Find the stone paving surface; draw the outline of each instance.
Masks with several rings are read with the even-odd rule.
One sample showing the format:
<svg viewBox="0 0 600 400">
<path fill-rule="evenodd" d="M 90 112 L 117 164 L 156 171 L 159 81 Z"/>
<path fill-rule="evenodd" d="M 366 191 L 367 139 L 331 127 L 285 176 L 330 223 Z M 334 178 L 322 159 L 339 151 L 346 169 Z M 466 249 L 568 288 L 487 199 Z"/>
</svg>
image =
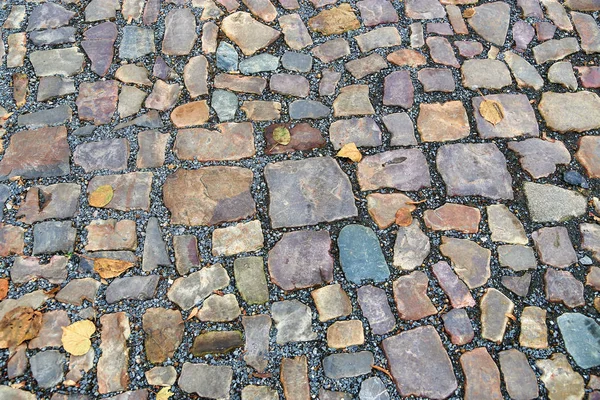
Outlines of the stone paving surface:
<svg viewBox="0 0 600 400">
<path fill-rule="evenodd" d="M 0 0 L 0 399 L 226 399 L 261 400 L 443 398 L 464 399 L 600 399 L 600 66 L 600 0 L 349 0 Z"/>
</svg>

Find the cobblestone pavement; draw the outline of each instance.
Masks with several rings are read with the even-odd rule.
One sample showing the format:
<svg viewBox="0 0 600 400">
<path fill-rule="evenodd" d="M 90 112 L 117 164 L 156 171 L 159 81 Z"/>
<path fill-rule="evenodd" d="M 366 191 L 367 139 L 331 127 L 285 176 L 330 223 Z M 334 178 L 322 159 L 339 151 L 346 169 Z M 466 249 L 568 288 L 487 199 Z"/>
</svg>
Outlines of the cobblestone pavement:
<svg viewBox="0 0 600 400">
<path fill-rule="evenodd" d="M 600 133 L 599 0 L 524 0 L 512 1 L 442 0 L 109 0 L 3 0 L 1 9 L 0 125 L 0 399 L 234 399 L 257 400 L 445 398 L 462 399 L 600 399 L 600 266 Z"/>
</svg>

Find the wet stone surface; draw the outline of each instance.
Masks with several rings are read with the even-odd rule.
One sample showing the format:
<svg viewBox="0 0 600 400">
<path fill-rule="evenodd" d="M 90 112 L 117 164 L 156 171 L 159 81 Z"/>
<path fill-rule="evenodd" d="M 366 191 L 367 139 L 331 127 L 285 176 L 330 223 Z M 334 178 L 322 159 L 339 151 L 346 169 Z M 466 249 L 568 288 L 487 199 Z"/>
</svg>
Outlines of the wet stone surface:
<svg viewBox="0 0 600 400">
<path fill-rule="evenodd" d="M 40 1 L 2 1 L 0 15 L 0 366 L 0 398 L 15 399 L 186 399 L 397 399 L 403 397 L 467 399 L 599 399 L 600 225 L 600 67 L 596 66 L 600 47 L 597 0 L 405 0 L 132 0 Z"/>
</svg>

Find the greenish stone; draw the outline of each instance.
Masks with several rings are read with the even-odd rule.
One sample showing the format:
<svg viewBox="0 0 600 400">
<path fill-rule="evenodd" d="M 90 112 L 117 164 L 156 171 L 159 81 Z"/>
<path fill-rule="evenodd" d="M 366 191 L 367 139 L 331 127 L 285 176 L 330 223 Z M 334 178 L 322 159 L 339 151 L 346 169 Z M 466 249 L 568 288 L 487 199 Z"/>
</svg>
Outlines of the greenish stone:
<svg viewBox="0 0 600 400">
<path fill-rule="evenodd" d="M 362 281 L 369 280 L 376 282 L 381 282 L 387 280 L 390 274 L 389 269 L 380 246 L 378 239 L 373 230 L 361 225 L 353 224 L 345 227 L 341 230 L 338 240 L 338 244 L 341 264 L 347 279 L 357 284 L 361 284 Z"/>
<path fill-rule="evenodd" d="M 194 356 L 199 357 L 209 354 L 226 354 L 243 345 L 242 333 L 239 331 L 212 331 L 203 333 L 195 338 L 191 351 Z"/>
<path fill-rule="evenodd" d="M 567 350 L 579 367 L 585 369 L 600 366 L 600 326 L 593 319 L 578 313 L 566 313 L 557 318 L 557 322 Z"/>
<path fill-rule="evenodd" d="M 237 288 L 244 300 L 249 304 L 265 304 L 269 299 L 269 292 L 265 275 L 262 257 L 254 256 L 237 258 L 234 262 L 234 274 Z"/>
<path fill-rule="evenodd" d="M 242 74 L 247 75 L 262 72 L 271 71 L 275 71 L 278 67 L 280 58 L 266 53 L 262 53 L 244 60 L 239 63 L 239 69 Z"/>
</svg>

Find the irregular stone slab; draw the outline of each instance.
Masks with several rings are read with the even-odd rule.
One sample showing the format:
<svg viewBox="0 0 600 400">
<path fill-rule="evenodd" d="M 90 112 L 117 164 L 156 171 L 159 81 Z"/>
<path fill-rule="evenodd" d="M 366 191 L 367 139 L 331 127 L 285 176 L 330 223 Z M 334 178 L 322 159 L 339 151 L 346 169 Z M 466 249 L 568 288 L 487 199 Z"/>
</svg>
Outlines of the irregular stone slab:
<svg viewBox="0 0 600 400">
<path fill-rule="evenodd" d="M 422 141 L 427 142 L 449 141 L 458 140 L 469 135 L 470 129 L 466 111 L 461 101 L 451 101 L 444 103 L 435 103 L 427 104 L 422 102 L 419 106 L 419 115 L 417 121 L 418 130 Z"/>
<path fill-rule="evenodd" d="M 105 22 L 88 29 L 84 32 L 84 39 L 81 43 L 82 47 L 92 62 L 91 70 L 101 76 L 106 75 L 111 64 L 114 54 L 114 44 L 118 33 L 116 24 L 112 22 Z"/>
<path fill-rule="evenodd" d="M 339 6 L 324 10 L 308 20 L 309 28 L 313 31 L 318 32 L 324 35 L 339 35 L 352 30 L 360 28 L 360 23 L 355 14 L 350 4 L 344 3 Z"/>
<path fill-rule="evenodd" d="M 519 296 L 523 297 L 527 296 L 529 291 L 531 280 L 531 273 L 526 273 L 520 276 L 502 276 L 501 281 L 502 285 L 512 292 Z"/>
<path fill-rule="evenodd" d="M 432 270 L 442 288 L 448 297 L 451 303 L 453 308 L 458 308 L 471 307 L 475 306 L 475 301 L 466 285 L 453 272 L 449 264 L 444 261 L 441 261 L 433 265 Z"/>
<path fill-rule="evenodd" d="M 502 343 L 508 321 L 508 315 L 511 315 L 514 309 L 514 303 L 501 292 L 493 288 L 488 288 L 480 301 L 481 317 L 481 322 L 482 330 L 481 334 L 482 338 L 498 343 Z"/>
<path fill-rule="evenodd" d="M 471 342 L 474 337 L 474 332 L 471 321 L 466 311 L 461 308 L 454 308 L 442 316 L 445 331 L 450 337 L 452 343 L 460 346 Z"/>
<path fill-rule="evenodd" d="M 154 130 L 150 130 L 146 131 L 138 132 L 138 148 L 139 146 L 136 162 L 136 167 L 140 169 L 149 168 L 157 168 L 162 166 L 165 161 L 165 151 L 168 140 L 171 136 L 167 133 L 163 134 Z"/>
<path fill-rule="evenodd" d="M 77 146 L 73 154 L 73 159 L 75 163 L 83 168 L 85 172 L 92 172 L 98 170 L 106 169 L 112 171 L 117 171 L 127 169 L 127 161 L 129 157 L 129 143 L 126 139 L 122 138 L 120 139 L 108 139 L 95 142 L 89 142 L 83 143 Z"/>
<path fill-rule="evenodd" d="M 46 312 L 42 316 L 42 324 L 37 337 L 28 342 L 28 349 L 39 349 L 45 347 L 58 347 L 62 346 L 61 338 L 63 333 L 62 328 L 67 326 L 71 323 L 66 310 L 55 310 Z"/>
<path fill-rule="evenodd" d="M 351 85 L 340 88 L 340 92 L 333 103 L 334 117 L 341 117 L 359 115 L 370 115 L 375 113 L 375 112 L 369 98 L 369 89 L 368 85 Z"/>
<path fill-rule="evenodd" d="M 348 42 L 342 38 L 337 38 L 324 42 L 324 43 L 314 47 L 311 51 L 315 57 L 319 58 L 320 61 L 324 63 L 329 63 L 336 60 L 344 57 L 350 54 L 350 50 Z"/>
<path fill-rule="evenodd" d="M 70 107 L 66 105 L 60 105 L 52 108 L 19 115 L 17 121 L 17 125 L 21 126 L 25 126 L 29 128 L 38 128 L 48 126 L 62 125 L 70 121 L 72 116 L 72 111 Z"/>
<path fill-rule="evenodd" d="M 508 147 L 519 155 L 521 165 L 532 177 L 537 179 L 543 177 L 549 176 L 556 171 L 556 165 L 561 164 L 569 164 L 571 160 L 570 153 L 562 142 L 557 140 L 553 141 L 549 141 L 536 138 L 532 138 L 519 142 L 509 142 Z"/>
<path fill-rule="evenodd" d="M 84 247 L 88 251 L 111 250 L 135 250 L 137 246 L 137 239 L 135 227 L 135 221 L 129 220 L 123 220 L 117 221 L 114 219 L 108 219 L 106 220 L 92 220 L 90 224 L 86 226 L 88 244 Z"/>
<path fill-rule="evenodd" d="M 212 236 L 212 254 L 215 256 L 227 256 L 245 252 L 251 252 L 259 249 L 263 247 L 264 240 L 262 231 L 260 221 L 252 221 L 247 223 L 240 223 L 233 226 L 214 230 Z"/>
<path fill-rule="evenodd" d="M 406 208 L 412 212 L 417 208 L 412 204 L 413 200 L 407 196 L 400 193 L 389 193 L 385 194 L 381 193 L 372 193 L 367 196 L 367 207 L 369 214 L 377 225 L 382 229 L 388 228 L 390 226 L 395 223 L 395 215 L 399 208 Z"/>
<path fill-rule="evenodd" d="M 243 345 L 242 335 L 240 331 L 210 331 L 202 333 L 196 337 L 190 351 L 195 357 L 202 357 L 206 355 L 212 355 L 227 354 Z"/>
<path fill-rule="evenodd" d="M 533 238 L 541 262 L 558 268 L 565 268 L 577 262 L 577 255 L 570 240 L 568 232 L 565 227 L 544 227 L 532 233 L 532 240 Z"/>
<path fill-rule="evenodd" d="M 261 49 L 265 48 L 275 41 L 280 36 L 280 32 L 261 23 L 253 19 L 249 13 L 243 12 L 236 12 L 224 18 L 221 25 L 221 28 L 228 38 L 238 45 L 246 57 L 252 55 Z"/>
<path fill-rule="evenodd" d="M 500 388 L 500 374 L 496 365 L 485 347 L 479 347 L 475 349 L 464 353 L 460 357 L 460 363 L 465 375 L 465 391 L 464 398 L 470 400 L 486 398 L 487 399 L 501 400 L 503 397 Z"/>
<path fill-rule="evenodd" d="M 164 386 L 170 386 L 174 384 L 177 378 L 177 373 L 176 369 L 172 366 L 168 366 L 164 367 L 154 367 L 144 373 L 147 381 L 149 385 Z"/>
<path fill-rule="evenodd" d="M 408 275 L 402 276 L 393 282 L 393 287 L 394 297 L 400 318 L 406 320 L 418 320 L 428 316 L 437 314 L 437 310 L 427 295 L 428 281 L 427 275 L 420 271 L 415 271 Z"/>
<path fill-rule="evenodd" d="M 358 166 L 357 175 L 358 180 L 361 190 L 374 190 L 386 187 L 393 188 L 404 191 L 414 191 L 419 190 L 425 187 L 430 187 L 430 176 L 427 162 L 421 150 L 416 148 L 412 149 L 401 149 L 388 151 L 370 156 L 366 156 Z"/>
<path fill-rule="evenodd" d="M 407 396 L 411 395 L 442 399 L 450 396 L 457 389 L 457 382 L 452 365 L 440 338 L 434 327 L 429 325 L 405 331 L 382 341 L 383 347 L 392 374 L 401 396 Z"/>
<path fill-rule="evenodd" d="M 383 105 L 398 106 L 408 109 L 412 107 L 414 98 L 414 86 L 413 86 L 409 71 L 404 70 L 402 71 L 395 71 L 386 76 L 384 80 L 384 84 Z"/>
<path fill-rule="evenodd" d="M 75 35 L 77 30 L 73 27 L 60 27 L 62 28 L 50 29 L 42 31 L 35 31 L 30 33 L 29 37 L 32 43 L 37 46 L 50 46 L 67 43 L 75 43 L 76 41 Z"/>
<path fill-rule="evenodd" d="M 357 292 L 358 297 L 358 301 L 364 316 L 369 322 L 370 327 L 374 334 L 381 335 L 388 333 L 395 328 L 396 324 L 395 318 L 389 305 L 387 295 L 384 290 L 371 285 L 367 285 L 359 288 Z"/>
<path fill-rule="evenodd" d="M 436 165 L 446 185 L 447 195 L 452 196 L 467 196 L 472 195 L 486 197 L 493 199 L 513 199 L 512 180 L 506 166 L 506 160 L 495 144 L 491 143 L 483 144 L 445 144 L 438 151 L 436 159 Z"/>
<path fill-rule="evenodd" d="M 426 42 L 429 49 L 432 60 L 436 63 L 453 67 L 458 68 L 460 67 L 460 63 L 459 63 L 449 42 L 446 38 L 442 37 L 434 36 L 426 38 Z"/>
<path fill-rule="evenodd" d="M 577 279 L 568 271 L 558 271 L 549 267 L 544 276 L 545 294 L 547 300 L 554 303 L 562 303 L 568 307 L 573 308 L 583 306 L 585 302 L 583 295 L 584 288 L 582 282 Z"/>
<path fill-rule="evenodd" d="M 600 67 L 576 67 L 579 74 L 579 77 L 583 87 L 588 88 L 600 88 Z"/>
<path fill-rule="evenodd" d="M 326 106 L 320 102 L 312 100 L 297 100 L 289 104 L 289 114 L 291 119 L 317 119 L 326 118 L 330 113 L 330 109 Z"/>
<path fill-rule="evenodd" d="M 555 0 L 541 0 L 542 5 L 543 4 L 547 18 L 551 20 L 559 29 L 566 31 L 572 31 L 573 27 L 567 13 L 561 3 Z"/>
<path fill-rule="evenodd" d="M 240 308 L 235 295 L 230 293 L 230 294 L 221 295 L 217 294 L 210 295 L 203 303 L 196 316 L 201 322 L 227 322 L 232 321 L 238 318 L 240 314 Z"/>
<path fill-rule="evenodd" d="M 258 73 L 260 72 L 275 71 L 279 66 L 280 57 L 277 57 L 267 53 L 262 53 L 245 59 L 241 61 L 239 65 L 239 69 L 242 74 L 248 75 Z"/>
<path fill-rule="evenodd" d="M 290 71 L 301 72 L 305 73 L 310 72 L 312 68 L 313 58 L 308 54 L 298 52 L 286 51 L 281 58 L 282 66 L 286 69 Z"/>
<path fill-rule="evenodd" d="M 587 223 L 582 223 L 579 227 L 581 235 L 581 248 L 585 250 L 591 251 L 594 258 L 599 260 L 600 256 L 600 225 Z"/>
<path fill-rule="evenodd" d="M 66 363 L 66 357 L 58 350 L 46 350 L 37 353 L 30 357 L 31 372 L 39 387 L 46 389 L 54 387 L 64 379 L 64 374 L 63 370 Z"/>
<path fill-rule="evenodd" d="M 175 263 L 177 270 L 180 275 L 185 275 L 193 268 L 200 266 L 200 259 L 197 240 L 196 236 L 192 235 L 175 235 L 173 238 L 173 245 L 175 256 Z"/>
<path fill-rule="evenodd" d="M 327 356 L 323 358 L 323 370 L 326 377 L 333 379 L 350 378 L 370 373 L 374 364 L 375 364 L 373 353 L 369 351 L 360 351 L 353 353 L 338 353 Z"/>
<path fill-rule="evenodd" d="M 523 309 L 520 320 L 521 325 L 520 329 L 519 344 L 524 347 L 543 349 L 548 347 L 548 336 L 546 322 L 546 310 L 533 306 L 528 306 Z"/>
<path fill-rule="evenodd" d="M 586 198 L 579 193 L 548 184 L 540 184 L 529 182 L 525 182 L 523 187 L 527 200 L 527 205 L 533 221 L 538 222 L 553 222 L 564 221 L 572 218 L 581 216 L 586 212 L 587 206 Z"/>
<path fill-rule="evenodd" d="M 466 233 L 477 233 L 479 229 L 479 224 L 481 217 L 479 209 L 463 205 L 451 203 L 447 203 L 433 210 L 426 210 L 423 215 L 424 222 L 428 228 L 435 231 L 454 230 L 460 231 Z"/>
<path fill-rule="evenodd" d="M 329 132 L 334 149 L 338 150 L 346 144 L 350 143 L 354 143 L 359 147 L 374 147 L 382 145 L 381 131 L 375 121 L 369 117 L 363 118 L 355 118 L 344 120 L 337 120 L 330 125 Z"/>
<path fill-rule="evenodd" d="M 421 66 L 426 65 L 427 61 L 424 55 L 417 51 L 409 49 L 401 49 L 391 53 L 387 55 L 387 60 L 396 65 L 401 66 L 406 66 L 415 68 Z"/>
<path fill-rule="evenodd" d="M 262 400 L 279 400 L 279 395 L 277 391 L 266 386 L 247 385 L 242 390 L 242 400 L 253 400 L 257 399 Z"/>
<path fill-rule="evenodd" d="M 102 394 L 118 391 L 126 390 L 129 383 L 129 377 L 127 372 L 129 361 L 129 349 L 127 345 L 127 341 L 130 335 L 129 320 L 125 312 L 119 312 L 102 315 L 100 318 L 101 330 L 101 338 L 100 349 L 102 353 L 98 362 L 97 370 L 98 392 Z"/>
<path fill-rule="evenodd" d="M 530 400 L 538 398 L 539 393 L 536 376 L 529 363 L 525 354 L 515 349 L 509 349 L 498 353 L 499 357 L 500 365 L 508 394 L 515 400 Z"/>
<path fill-rule="evenodd" d="M 233 369 L 229 366 L 223 366 L 200 364 L 185 362 L 178 380 L 178 385 L 185 393 L 195 393 L 199 396 L 211 399 L 225 399 L 229 398 L 232 379 L 233 377 Z"/>
<path fill-rule="evenodd" d="M 154 32 L 153 30 L 130 25 L 128 25 L 123 28 L 123 37 L 121 40 L 119 48 L 119 58 L 126 59 L 137 59 L 143 57 L 156 51 L 155 47 Z"/>
<path fill-rule="evenodd" d="M 180 169 L 168 177 L 163 187 L 163 198 L 165 205 L 171 213 L 171 224 L 200 225 L 213 225 L 229 221 L 236 221 L 255 214 L 255 204 L 250 192 L 250 187 L 253 177 L 252 171 L 239 167 L 217 166 L 212 166 L 191 170 Z"/>
<path fill-rule="evenodd" d="M 223 90 L 217 90 L 219 89 L 213 91 L 211 101 L 211 106 L 215 111 L 220 121 L 229 121 L 234 119 L 238 108 L 238 97 L 233 93 Z"/>
<path fill-rule="evenodd" d="M 341 72 L 335 71 L 331 69 L 324 69 L 321 74 L 322 74 L 321 78 L 319 82 L 319 96 L 331 96 L 335 94 L 336 88 L 338 83 L 341 78 Z"/>
<path fill-rule="evenodd" d="M 476 243 L 467 239 L 460 239 L 443 236 L 440 250 L 443 255 L 451 259 L 453 269 L 460 278 L 472 289 L 484 285 L 491 276 L 490 267 L 490 260 L 491 254 L 490 250 L 483 248 Z"/>
<path fill-rule="evenodd" d="M 595 93 L 587 91 L 582 91 L 574 93 L 565 93 L 543 92 L 538 108 L 546 123 L 548 128 L 562 133 L 574 131 L 581 132 L 600 128 L 600 116 L 595 112 L 600 106 L 600 97 Z"/>
<path fill-rule="evenodd" d="M 290 96 L 303 97 L 308 97 L 310 90 L 310 85 L 308 80 L 303 76 L 288 74 L 275 74 L 270 77 L 269 87 L 272 92 Z"/>
<path fill-rule="evenodd" d="M 167 297 L 181 308 L 186 310 L 191 308 L 208 297 L 213 291 L 223 289 L 229 285 L 229 277 L 226 271 L 221 264 L 217 264 L 206 267 L 187 276 L 176 279 L 167 292 Z"/>
<path fill-rule="evenodd" d="M 205 124 L 209 118 L 209 108 L 206 100 L 199 101 L 195 101 L 183 104 L 174 109 L 171 114 L 171 120 L 176 127 L 181 128 Z"/>
<path fill-rule="evenodd" d="M 505 42 L 510 22 L 510 6 L 506 3 L 500 1 L 492 3 L 483 4 L 472 9 L 476 12 L 468 20 L 469 25 L 484 39 L 499 46 L 503 46 Z"/>
<path fill-rule="evenodd" d="M 138 113 L 141 108 L 144 101 L 147 95 L 147 93 L 135 87 L 123 85 L 119 96 L 118 105 L 117 109 L 119 113 L 119 117 L 122 119 Z"/>
<path fill-rule="evenodd" d="M 442 68 L 424 68 L 418 71 L 418 79 L 423 86 L 423 90 L 426 92 L 434 92 L 438 91 L 451 93 L 455 90 L 456 86 L 451 70 Z"/>
<path fill-rule="evenodd" d="M 359 320 L 349 320 L 345 321 L 337 321 L 328 327 L 327 332 L 327 344 L 329 348 L 340 349 L 346 348 L 352 346 L 358 346 L 364 344 L 364 334 L 362 322 Z"/>
<path fill-rule="evenodd" d="M 86 22 L 91 22 L 103 20 L 107 19 L 114 20 L 116 16 L 116 10 L 120 10 L 121 8 L 120 2 L 117 0 L 92 0 L 85 9 L 85 18 Z"/>
<path fill-rule="evenodd" d="M 5 225 L 3 223 L 0 227 L 0 257 L 7 257 L 14 254 L 24 254 L 24 241 L 25 229 L 21 227 L 10 225 Z"/>
<path fill-rule="evenodd" d="M 563 313 L 557 320 L 558 325 L 567 350 L 579 367 L 586 369 L 595 367 L 600 365 L 600 348 L 599 344 L 600 332 L 600 327 L 593 319 L 578 313 Z"/>
<path fill-rule="evenodd" d="M 219 74 L 215 77 L 214 84 L 214 88 L 227 89 L 235 92 L 244 93 L 251 93 L 260 95 L 266 87 L 267 82 L 265 78 L 256 76 L 243 76 L 228 74 Z"/>
<path fill-rule="evenodd" d="M 464 87 L 474 90 L 485 88 L 499 90 L 512 84 L 512 79 L 509 71 L 506 65 L 502 61 L 490 59 L 471 59 L 464 61 L 461 68 L 462 82 Z"/>
<path fill-rule="evenodd" d="M 519 87 L 532 88 L 539 91 L 544 85 L 544 81 L 540 74 L 537 72 L 536 68 L 520 56 L 510 51 L 506 51 L 504 54 L 504 59 L 508 65 Z"/>
<path fill-rule="evenodd" d="M 446 14 L 443 7 L 438 0 L 408 0 L 406 3 L 406 7 L 405 12 L 407 17 L 414 19 L 427 19 L 444 18 Z"/>
<path fill-rule="evenodd" d="M 578 12 L 571 12 L 571 16 L 576 29 L 581 41 L 581 49 L 587 54 L 597 53 L 600 52 L 600 30 L 593 16 Z"/>
<path fill-rule="evenodd" d="M 359 394 L 359 399 L 364 400 L 390 400 L 389 394 L 384 384 L 379 377 L 372 377 L 367 379 L 361 383 L 361 388 Z"/>
<path fill-rule="evenodd" d="M 263 304 L 269 300 L 269 292 L 265 275 L 263 257 L 239 257 L 234 260 L 234 273 L 237 289 L 244 300 L 249 304 Z"/>
<path fill-rule="evenodd" d="M 92 278 L 82 278 L 78 279 L 74 279 L 70 281 L 56 294 L 55 299 L 60 302 L 67 303 L 79 306 L 83 304 L 84 299 L 91 302 L 95 302 L 97 292 L 100 286 L 100 282 Z"/>
<path fill-rule="evenodd" d="M 301 226 L 333 221 L 356 216 L 357 212 L 349 179 L 332 157 L 320 157 L 296 161 L 286 161 L 268 164 L 265 168 L 265 174 L 270 196 L 270 203 L 269 214 L 273 228 Z M 336 187 L 332 192 L 330 187 Z M 290 208 L 292 204 L 296 209 Z M 292 198 L 293 203 L 289 203 Z"/>
<path fill-rule="evenodd" d="M 172 357 L 181 343 L 184 332 L 184 326 L 181 314 L 178 310 L 172 310 L 161 308 L 150 308 L 144 313 L 142 323 L 145 334 L 146 332 L 145 345 L 146 356 L 149 362 L 154 363 L 161 363 Z"/>
<path fill-rule="evenodd" d="M 344 290 L 342 289 L 340 284 L 332 284 L 312 291 L 311 295 L 315 303 L 319 316 L 319 320 L 322 322 L 348 315 L 352 312 L 352 305 L 348 296 Z"/>
<path fill-rule="evenodd" d="M 266 22 L 271 22 L 277 18 L 277 11 L 273 5 L 270 0 L 242 0 L 245 5 L 247 6 L 251 13 L 257 16 Z"/>
<path fill-rule="evenodd" d="M 190 58 L 188 62 L 185 66 L 183 76 L 185 85 L 192 98 L 207 94 L 208 94 L 208 90 L 207 83 L 209 66 L 206 57 L 201 55 Z"/>
<path fill-rule="evenodd" d="M 293 13 L 295 14 L 289 14 L 279 17 L 278 21 L 283 33 L 286 44 L 293 50 L 300 50 L 313 44 L 312 38 L 311 37 L 299 14 Z"/>
<path fill-rule="evenodd" d="M 84 82 L 80 84 L 78 96 L 76 102 L 78 109 L 79 119 L 84 120 L 92 121 L 96 125 L 107 124 L 111 122 L 113 115 L 117 108 L 118 92 L 118 81 L 110 80 L 108 81 L 99 81 L 91 83 Z"/>
<path fill-rule="evenodd" d="M 29 281 L 42 278 L 53 284 L 62 284 L 67 278 L 67 269 L 68 257 L 55 255 L 50 258 L 48 263 L 42 263 L 40 259 L 36 257 L 16 257 L 13 265 L 10 270 L 10 275 L 11 279 L 14 283 L 21 284 L 29 282 Z"/>
<path fill-rule="evenodd" d="M 169 55 L 185 55 L 189 54 L 193 47 L 197 38 L 195 17 L 189 9 L 172 9 L 167 15 L 165 19 L 165 29 L 162 44 L 162 53 Z"/>
<path fill-rule="evenodd" d="M 317 335 L 312 328 L 312 313 L 309 307 L 299 301 L 295 300 L 286 300 L 272 303 L 271 312 L 277 331 L 276 340 L 278 344 L 283 344 L 293 342 L 297 342 L 312 341 L 317 339 Z"/>
<path fill-rule="evenodd" d="M 526 95 L 522 94 L 499 94 L 495 95 L 487 95 L 484 97 L 474 97 L 472 101 L 473 102 L 474 114 L 477 125 L 477 129 L 480 137 L 486 139 L 502 137 L 535 136 L 539 136 L 539 130 L 534 111 Z M 494 125 L 484 119 L 479 110 L 481 105 L 484 100 L 495 101 L 502 105 L 504 118 L 500 122 Z M 515 142 L 509 142 L 509 146 Z"/>
<path fill-rule="evenodd" d="M 216 64 L 217 68 L 222 70 L 226 72 L 234 72 L 238 70 L 239 56 L 233 45 L 226 42 L 222 41 L 219 45 L 216 52 Z"/>
<path fill-rule="evenodd" d="M 110 185 L 113 190 L 113 197 L 110 202 L 101 208 L 108 208 L 123 211 L 129 211 L 134 209 L 149 210 L 150 206 L 150 194 L 153 174 L 149 172 L 133 172 L 120 175 L 112 175 L 96 176 L 90 180 L 87 190 L 88 194 L 92 193 L 101 186 Z"/>
<path fill-rule="evenodd" d="M 8 47 L 8 51 L 6 55 L 6 67 L 11 68 L 21 67 L 23 66 L 26 53 L 27 50 L 26 46 L 27 42 L 27 38 L 25 32 L 19 32 L 8 35 L 7 41 Z M 35 54 L 35 52 L 31 54 L 30 59 Z"/>
<path fill-rule="evenodd" d="M 376 282 L 381 282 L 385 280 L 389 277 L 389 268 L 382 253 L 378 239 L 372 229 L 361 225 L 351 224 L 344 227 L 340 232 L 338 240 L 338 244 L 340 255 L 340 262 L 346 278 L 356 284 L 360 284 L 364 280 L 372 280 Z"/>
<path fill-rule="evenodd" d="M 520 52 L 524 52 L 535 35 L 535 30 L 530 24 L 523 20 L 519 20 L 513 25 L 512 32 L 513 39 L 515 43 L 515 50 Z"/>
<path fill-rule="evenodd" d="M 245 336 L 245 348 L 244 361 L 259 372 L 264 372 L 268 365 L 269 358 L 269 341 L 271 325 L 271 319 L 269 315 L 256 315 L 252 316 L 242 316 L 242 324 L 244 328 Z"/>
<path fill-rule="evenodd" d="M 580 374 L 573 370 L 566 356 L 561 353 L 553 353 L 550 359 L 540 360 L 536 361 L 536 366 L 541 369 L 543 373 L 540 378 L 544 384 L 548 392 L 548 398 L 551 400 L 558 400 L 570 398 L 575 399 L 583 399 L 584 395 L 584 381 Z"/>
<path fill-rule="evenodd" d="M 396 240 L 394 246 L 394 250 L 393 265 L 404 270 L 412 270 L 422 265 L 424 261 L 428 256 L 430 252 L 430 242 L 428 237 L 422 232 L 420 222 L 415 219 L 408 227 L 398 227 Z"/>
<path fill-rule="evenodd" d="M 132 83 L 137 85 L 148 86 L 152 86 L 152 82 L 148 79 L 148 71 L 145 67 L 134 64 L 125 64 L 118 68 L 115 73 L 115 78 L 122 82 L 127 83 Z"/>
<path fill-rule="evenodd" d="M 284 290 L 290 290 L 306 288 L 329 282 L 333 279 L 333 260 L 330 254 L 331 242 L 328 231 L 301 231 L 284 233 L 281 240 L 269 251 L 268 266 L 271 279 Z"/>
<path fill-rule="evenodd" d="M 283 388 L 284 395 L 286 399 L 306 399 L 310 398 L 310 387 L 308 377 L 308 373 L 307 356 L 298 356 L 293 358 L 282 358 L 281 365 L 280 378 Z"/>
<path fill-rule="evenodd" d="M 483 51 L 483 47 L 481 43 L 473 41 L 455 41 L 454 44 L 457 48 L 461 56 L 469 58 L 472 58 L 482 53 Z"/>
<path fill-rule="evenodd" d="M 255 100 L 251 101 L 244 101 L 240 109 L 245 113 L 247 118 L 253 121 L 266 121 L 279 120 L 281 111 L 281 103 L 272 101 L 266 101 Z"/>
<path fill-rule="evenodd" d="M 391 135 L 390 144 L 392 146 L 405 146 L 416 145 L 417 143 L 414 133 L 414 125 L 407 113 L 396 113 L 383 116 L 382 119 L 388 131 Z"/>
<path fill-rule="evenodd" d="M 70 173 L 69 161 L 70 149 L 67 140 L 67 129 L 62 125 L 61 127 L 49 127 L 32 130 L 21 131 L 13 134 L 0 163 L 0 181 L 13 177 L 18 176 L 24 179 L 28 179 L 66 175 Z"/>
<path fill-rule="evenodd" d="M 224 123 L 216 125 L 217 130 L 199 129 L 187 129 L 178 131 L 173 148 L 175 155 L 179 158 L 185 160 L 212 161 L 236 160 L 253 156 L 255 154 L 254 139 L 254 131 L 251 123 L 246 122 L 244 123 Z"/>
<path fill-rule="evenodd" d="M 376 53 L 370 55 L 359 59 L 349 61 L 345 64 L 345 68 L 357 79 L 361 79 L 369 75 L 377 73 L 388 66 L 388 65 L 384 58 Z"/>
<path fill-rule="evenodd" d="M 579 44 L 576 38 L 572 37 L 568 37 L 561 39 L 552 39 L 544 42 L 534 47 L 533 48 L 533 55 L 536 63 L 540 65 L 550 61 L 558 61 L 580 50 Z"/>
<path fill-rule="evenodd" d="M 363 0 L 356 3 L 361 15 L 361 20 L 366 27 L 370 27 L 382 24 L 398 22 L 398 15 L 391 3 L 387 0 Z"/>
<path fill-rule="evenodd" d="M 510 268 L 514 271 L 523 271 L 529 269 L 535 269 L 537 266 L 537 261 L 533 251 L 530 247 L 519 245 L 502 245 L 498 247 L 498 258 L 501 266 Z"/>
<path fill-rule="evenodd" d="M 157 287 L 160 279 L 159 275 L 148 275 L 146 276 L 133 276 L 114 279 L 110 284 L 106 290 L 105 295 L 107 303 L 112 304 L 128 299 L 141 301 L 153 299 L 156 294 Z"/>
<path fill-rule="evenodd" d="M 73 253 L 77 230 L 72 225 L 72 221 L 45 221 L 35 225 L 33 233 L 34 235 L 34 241 L 32 254 L 36 255 L 54 253 Z"/>
<path fill-rule="evenodd" d="M 161 80 L 157 80 L 155 83 L 152 91 L 145 101 L 145 107 L 161 111 L 165 111 L 174 107 L 180 95 L 182 87 L 178 83 L 169 84 Z"/>
<path fill-rule="evenodd" d="M 62 97 L 76 92 L 76 91 L 73 79 L 64 78 L 57 76 L 49 76 L 47 77 L 41 77 L 39 81 L 37 96 L 37 101 L 41 102 L 58 97 Z"/>
<path fill-rule="evenodd" d="M 19 73 L 15 73 L 12 77 L 13 91 L 13 98 L 15 102 L 15 105 L 19 108 L 25 105 L 27 100 L 26 99 L 29 91 L 28 88 L 29 80 L 26 74 Z"/>
<path fill-rule="evenodd" d="M 401 44 L 401 38 L 396 27 L 381 27 L 356 36 L 354 37 L 361 51 L 365 53 L 377 48 L 384 48 L 397 46 Z"/>
<path fill-rule="evenodd" d="M 304 151 L 324 147 L 326 143 L 320 130 L 313 128 L 309 123 L 300 123 L 293 126 L 289 124 L 276 124 L 270 125 L 264 130 L 264 134 L 266 141 L 266 145 L 265 154 L 273 154 L 288 153 L 296 151 Z M 283 145 L 277 143 L 273 137 L 274 130 L 282 126 L 288 129 L 290 133 L 290 143 Z"/>
<path fill-rule="evenodd" d="M 43 29 L 56 28 L 63 26 L 68 25 L 70 20 L 74 17 L 76 13 L 71 11 L 56 3 L 45 3 L 34 8 L 28 20 L 27 31 L 39 30 Z M 5 26 L 5 28 L 12 29 L 18 29 L 19 25 L 12 28 Z M 11 13 L 15 11 L 14 8 Z"/>
</svg>

